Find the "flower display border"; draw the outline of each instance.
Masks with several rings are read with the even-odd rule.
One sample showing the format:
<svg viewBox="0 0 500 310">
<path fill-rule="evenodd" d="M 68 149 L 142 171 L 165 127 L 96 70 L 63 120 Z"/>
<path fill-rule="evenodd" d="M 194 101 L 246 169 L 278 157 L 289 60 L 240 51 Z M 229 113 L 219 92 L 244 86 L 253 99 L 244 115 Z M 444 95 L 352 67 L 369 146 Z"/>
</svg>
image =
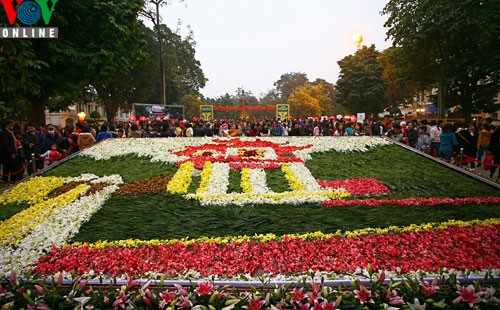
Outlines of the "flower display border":
<svg viewBox="0 0 500 310">
<path fill-rule="evenodd" d="M 259 169 L 276 169 L 286 167 L 287 171 L 283 173 L 294 176 L 303 175 L 303 171 L 299 171 L 303 165 L 298 165 L 296 161 L 291 160 L 287 163 L 281 164 L 274 163 L 271 158 L 270 161 L 264 163 L 252 162 L 251 160 L 247 162 L 226 163 L 220 162 L 211 163 L 206 161 L 203 167 L 212 169 L 214 165 L 219 165 L 225 167 L 225 169 L 241 169 L 246 176 L 242 178 L 242 183 L 243 193 L 234 194 L 230 199 L 235 199 L 251 201 L 255 197 L 264 203 L 270 203 L 269 201 L 281 199 L 288 193 L 269 193 L 264 189 L 258 189 L 254 186 L 260 182 L 255 182 L 256 179 L 262 180 Z M 191 146 L 185 141 L 176 141 L 184 139 L 169 139 L 168 143 L 152 140 L 147 141 L 149 147 L 135 147 L 131 152 L 115 145 L 111 148 L 119 152 L 113 152 L 109 149 L 110 143 L 103 143 L 97 146 L 104 146 L 104 150 L 94 152 L 97 147 L 85 151 L 83 155 L 95 158 L 109 158 L 126 154 L 135 154 L 139 156 L 146 156 L 151 157 L 151 161 L 156 162 L 180 163 L 182 169 L 185 164 L 183 156 L 173 155 L 169 152 L 160 152 L 151 146 L 152 143 L 159 147 L 162 146 L 162 150 L 169 150 L 171 145 L 175 145 L 177 151 L 181 153 L 186 147 Z M 339 152 L 343 152 L 366 151 L 371 148 L 388 143 L 384 140 L 380 139 L 375 139 L 384 142 L 367 143 L 362 139 L 358 139 L 347 142 L 345 139 L 308 139 L 303 140 L 295 145 L 291 145 L 291 149 L 296 148 L 293 154 L 302 161 L 310 160 L 310 154 L 314 152 L 335 150 Z M 308 182 L 312 176 L 303 178 L 290 178 L 289 182 L 303 185 L 301 186 L 297 185 L 303 193 L 299 193 L 304 197 L 293 197 L 290 203 L 294 203 L 298 204 L 306 201 L 310 202 L 312 200 L 306 200 L 307 195 L 306 192 L 312 189 L 322 191 L 317 182 Z M 192 171 L 196 166 L 185 165 L 185 171 L 180 168 L 177 172 L 186 185 L 181 190 L 176 190 L 170 183 L 166 190 L 171 193 L 180 194 L 186 193 L 188 187 L 191 182 Z M 336 232 L 346 238 L 353 238 L 357 236 L 365 236 L 373 234 L 384 234 L 382 230 L 375 229 L 375 230 L 366 229 L 352 232 Z M 487 203 L 499 203 L 495 196 L 481 200 L 466 200 L 475 198 L 463 198 L 462 202 L 456 200 L 455 202 L 445 199 L 440 204 Z M 197 191 L 195 195 L 211 192 L 210 188 L 210 178 L 204 177 L 202 172 L 200 191 Z M 431 222 L 431 226 L 411 227 L 416 230 L 400 228 L 393 228 L 393 230 L 387 230 L 385 234 L 399 233 L 409 231 L 419 231 L 426 230 L 430 227 L 434 227 Z M 276 237 L 273 239 L 269 236 L 256 237 L 255 242 L 274 242 L 280 238 L 294 238 L 289 236 Z M 285 146 L 289 144 L 288 139 L 274 138 L 262 140 L 274 143 L 278 142 Z M 300 237 L 301 240 L 311 240 L 324 238 L 317 234 L 317 238 L 312 235 L 317 233 L 307 234 L 307 237 Z M 346 198 L 348 195 L 341 197 L 329 196 L 325 190 L 325 194 L 316 201 L 324 201 L 325 197 L 332 199 Z M 446 229 L 442 227 L 461 227 L 459 223 L 449 223 L 449 225 L 441 223 L 440 229 Z M 186 279 L 193 279 L 196 275 L 196 271 L 190 271 L 184 275 Z M 336 275 L 325 273 L 317 273 L 323 277 L 343 277 L 346 275 Z M 332 200 L 327 203 L 335 202 L 351 203 L 358 200 Z M 365 201 L 370 202 L 375 200 L 383 203 L 386 201 L 396 201 L 388 199 L 383 200 L 367 199 L 357 201 Z M 472 222 L 464 226 L 477 225 L 482 225 L 488 221 Z M 208 139 L 196 139 L 201 145 L 214 140 Z M 488 270 L 478 274 L 488 273 L 492 272 L 498 276 L 498 270 Z M 279 279 L 281 275 L 268 275 L 274 279 Z M 130 245 L 136 241 L 124 240 L 123 242 Z M 326 145 L 315 146 L 316 141 L 320 141 Z M 430 198 L 430 206 L 438 199 Z M 231 237 L 222 237 L 229 241 L 237 243 L 237 241 L 230 241 Z M 340 195 L 347 193 L 341 189 L 339 191 Z M 497 226 L 498 219 L 491 219 Z M 134 142 L 145 143 L 145 141 L 141 141 L 134 139 Z M 252 186 L 245 187 L 243 183 L 248 183 Z M 206 242 L 197 239 L 192 242 Z M 167 240 L 166 243 L 175 242 L 179 241 Z M 147 150 L 154 150 L 154 155 Z M 348 143 L 355 141 L 354 146 Z M 280 200 L 280 204 L 288 200 Z M 221 199 L 214 195 L 214 199 Z M 23 266 L 16 270 L 23 270 Z M 424 200 L 421 204 L 427 204 Z M 417 271 L 421 275 L 423 271 Z M 407 205 L 411 204 L 408 199 Z M 71 180 L 76 181 L 78 177 Z M 86 179 L 83 176 L 79 179 Z M 70 278 L 69 274 L 64 275 Z M 123 144 L 128 145 L 128 141 Z M 226 139 L 220 139 L 222 142 Z M 98 176 L 94 176 L 90 178 L 95 178 Z M 101 192 L 95 195 L 99 196 Z M 264 199 L 270 199 L 268 202 Z M 397 205 L 397 203 L 388 203 Z M 244 235 L 243 239 L 248 237 Z M 465 290 L 463 293 L 468 294 Z M 211 171 L 207 171 L 207 175 Z M 333 195 L 330 191 L 329 195 Z M 240 140 L 245 142 L 245 139 Z M 405 201 L 404 199 L 398 201 Z M 252 172 L 251 170 L 257 170 Z M 249 171 L 248 175 L 246 171 Z"/>
</svg>

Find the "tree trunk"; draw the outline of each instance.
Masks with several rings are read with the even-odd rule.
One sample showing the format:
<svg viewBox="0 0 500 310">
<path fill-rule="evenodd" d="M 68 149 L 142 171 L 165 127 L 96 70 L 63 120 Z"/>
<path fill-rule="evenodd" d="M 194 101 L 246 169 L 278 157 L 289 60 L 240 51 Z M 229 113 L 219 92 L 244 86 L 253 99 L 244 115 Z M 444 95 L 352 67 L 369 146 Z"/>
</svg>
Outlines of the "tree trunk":
<svg viewBox="0 0 500 310">
<path fill-rule="evenodd" d="M 113 103 L 113 102 L 108 101 L 105 106 L 107 121 L 111 124 L 115 122 L 116 115 L 118 110 L 118 105 Z"/>
<path fill-rule="evenodd" d="M 32 98 L 30 101 L 30 107 L 28 114 L 28 121 L 37 124 L 44 125 L 46 124 L 45 111 L 47 104 L 47 99 L 43 98 Z"/>
<path fill-rule="evenodd" d="M 461 102 L 462 110 L 462 111 L 465 121 L 466 124 L 470 123 L 472 119 L 472 94 L 470 90 L 465 87 L 464 87 L 460 90 L 462 94 Z"/>
</svg>

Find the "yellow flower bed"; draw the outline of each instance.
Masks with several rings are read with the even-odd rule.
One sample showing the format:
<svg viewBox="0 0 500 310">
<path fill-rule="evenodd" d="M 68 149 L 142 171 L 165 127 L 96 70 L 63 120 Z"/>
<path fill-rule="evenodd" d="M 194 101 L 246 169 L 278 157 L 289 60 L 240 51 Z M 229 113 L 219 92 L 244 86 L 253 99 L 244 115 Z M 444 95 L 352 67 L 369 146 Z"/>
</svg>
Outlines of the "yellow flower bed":
<svg viewBox="0 0 500 310">
<path fill-rule="evenodd" d="M 171 194 L 183 194 L 187 193 L 187 191 L 192 181 L 192 172 L 194 168 L 194 162 L 186 162 L 181 164 L 178 170 L 167 185 L 167 192 Z"/>
<path fill-rule="evenodd" d="M 10 246 L 14 246 L 23 238 L 35 227 L 45 221 L 50 215 L 54 211 L 76 200 L 89 185 L 82 184 L 69 191 L 59 196 L 36 204 L 31 207 L 16 214 L 12 217 L 0 223 L 0 244 L 8 243 Z"/>
<path fill-rule="evenodd" d="M 63 185 L 64 181 L 70 179 L 66 177 L 43 177 L 39 176 L 31 179 L 25 182 L 21 183 L 10 190 L 0 195 L 0 204 L 19 203 L 26 202 L 31 205 L 41 202 L 51 191 Z"/>
<path fill-rule="evenodd" d="M 285 177 L 289 183 L 290 187 L 293 191 L 305 191 L 306 189 L 305 185 L 301 183 L 297 176 L 295 175 L 289 165 L 290 164 L 282 164 L 281 168 L 285 176 Z"/>
<path fill-rule="evenodd" d="M 303 234 L 290 234 L 279 236 L 272 234 L 262 234 L 250 236 L 203 237 L 194 239 L 185 238 L 179 239 L 160 240 L 156 239 L 144 241 L 144 240 L 131 239 L 116 241 L 100 241 L 93 243 L 84 243 L 78 242 L 71 244 L 74 246 L 84 246 L 93 249 L 100 249 L 108 247 L 120 247 L 133 248 L 145 246 L 150 246 L 169 245 L 181 243 L 187 246 L 196 243 L 215 243 L 221 245 L 232 243 L 259 242 L 279 241 L 285 238 L 292 238 L 304 240 L 313 240 L 318 239 L 323 240 L 335 237 L 345 237 L 350 238 L 374 234 L 382 234 L 397 233 L 409 231 L 417 232 L 422 231 L 428 231 L 444 229 L 451 227 L 468 227 L 476 225 L 484 226 L 495 225 L 500 225 L 500 219 L 494 218 L 483 220 L 461 221 L 452 220 L 439 223 L 429 223 L 418 225 L 414 224 L 402 227 L 392 226 L 385 228 L 370 228 L 344 232 L 339 230 L 334 233 L 327 234 L 320 232 L 315 232 Z"/>
<path fill-rule="evenodd" d="M 253 188 L 250 180 L 250 176 L 251 170 L 248 168 L 243 168 L 241 171 L 241 187 L 244 193 L 248 193 L 251 194 L 253 190 Z"/>
<path fill-rule="evenodd" d="M 201 178 L 199 187 L 196 191 L 196 193 L 201 194 L 206 193 L 208 188 L 209 183 L 213 172 L 213 163 L 208 161 L 204 164 L 202 171 L 200 175 Z"/>
</svg>

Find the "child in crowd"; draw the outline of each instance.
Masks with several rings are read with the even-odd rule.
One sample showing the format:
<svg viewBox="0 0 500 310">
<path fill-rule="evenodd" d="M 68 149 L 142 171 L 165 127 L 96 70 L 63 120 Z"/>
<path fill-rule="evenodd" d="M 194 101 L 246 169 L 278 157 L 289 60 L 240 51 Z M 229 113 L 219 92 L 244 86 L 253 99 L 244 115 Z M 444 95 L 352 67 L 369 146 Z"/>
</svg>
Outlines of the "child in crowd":
<svg viewBox="0 0 500 310">
<path fill-rule="evenodd" d="M 50 150 L 46 151 L 45 153 L 41 154 L 41 157 L 45 159 L 48 163 L 48 165 L 50 165 L 55 161 L 59 160 L 59 159 L 63 158 L 63 155 L 57 150 L 57 146 L 56 144 L 52 144 Z"/>
<path fill-rule="evenodd" d="M 416 146 L 415 146 L 417 150 L 427 153 L 429 153 L 430 147 L 430 135 L 427 131 L 427 126 L 423 125 L 419 127 L 418 133 L 419 133 L 417 141 Z"/>
</svg>

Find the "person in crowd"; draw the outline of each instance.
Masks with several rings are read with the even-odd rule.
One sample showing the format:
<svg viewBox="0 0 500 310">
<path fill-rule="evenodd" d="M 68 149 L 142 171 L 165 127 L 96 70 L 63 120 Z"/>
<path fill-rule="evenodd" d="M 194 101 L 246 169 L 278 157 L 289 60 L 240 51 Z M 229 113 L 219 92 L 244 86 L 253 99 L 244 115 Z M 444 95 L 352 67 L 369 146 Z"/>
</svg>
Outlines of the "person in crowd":
<svg viewBox="0 0 500 310">
<path fill-rule="evenodd" d="M 453 131 L 453 127 L 452 123 L 445 123 L 442 129 L 442 133 L 440 134 L 440 138 L 439 157 L 445 161 L 450 163 L 455 148 L 459 145 L 455 135 Z"/>
<path fill-rule="evenodd" d="M 293 121 L 292 128 L 289 132 L 289 136 L 301 136 L 300 126 L 298 122 L 294 122 Z"/>
<path fill-rule="evenodd" d="M 439 122 L 435 120 L 431 120 L 429 123 L 431 127 L 430 130 L 430 138 L 431 142 L 430 149 L 430 154 L 433 156 L 439 156 L 440 142 L 440 136 L 442 132 L 442 130 L 440 126 L 439 127 Z"/>
<path fill-rule="evenodd" d="M 125 131 L 123 128 L 119 128 L 117 131 L 117 138 L 126 138 Z"/>
<path fill-rule="evenodd" d="M 283 136 L 289 136 L 289 132 L 291 128 L 290 127 L 290 123 L 286 121 L 282 123 L 283 130 L 282 133 Z"/>
<path fill-rule="evenodd" d="M 250 128 L 248 132 L 248 136 L 253 137 L 257 136 L 257 131 L 255 123 L 251 123 Z"/>
<path fill-rule="evenodd" d="M 392 127 L 387 133 L 386 131 L 386 136 L 390 139 L 397 142 L 401 142 L 403 138 L 403 134 L 400 127 L 399 122 L 395 121 L 395 123 L 394 121 Z"/>
<path fill-rule="evenodd" d="M 92 134 L 91 135 L 90 129 L 87 125 L 82 127 L 82 132 L 79 134 L 77 142 L 78 146 L 80 150 L 84 150 L 86 148 L 90 147 L 96 143 L 96 140 Z"/>
<path fill-rule="evenodd" d="M 488 123 L 484 123 L 483 122 L 481 131 L 479 132 L 477 144 L 477 159 L 481 162 L 477 165 L 480 166 L 482 161 L 484 160 L 483 156 L 485 155 L 488 149 L 490 143 L 490 139 L 493 132 L 494 132 L 491 128 L 491 127 Z"/>
<path fill-rule="evenodd" d="M 24 134 L 24 133 L 20 128 L 16 130 L 15 129 L 14 133 L 16 145 L 16 162 L 15 171 L 19 171 L 18 180 L 22 179 L 24 177 L 24 173 L 25 169 L 24 167 L 26 162 L 26 158 L 24 152 L 22 142 Z"/>
<path fill-rule="evenodd" d="M 477 151 L 477 141 L 476 128 L 474 123 L 470 123 L 467 128 L 462 128 L 456 132 L 456 135 L 459 146 L 459 148 L 463 149 L 463 153 L 462 164 L 466 166 L 469 165 L 468 171 L 475 172 L 475 163 Z"/>
<path fill-rule="evenodd" d="M 113 138 L 113 136 L 109 130 L 109 126 L 106 124 L 102 124 L 104 125 L 101 125 L 100 131 L 97 135 L 96 138 L 96 142 L 100 142 L 100 141 Z"/>
<path fill-rule="evenodd" d="M 415 147 L 418 139 L 419 134 L 417 129 L 415 127 L 414 123 L 410 121 L 411 122 L 408 122 L 406 127 L 407 133 L 406 131 L 405 140 L 406 144 L 412 147 Z"/>
<path fill-rule="evenodd" d="M 407 134 L 407 125 L 406 121 L 401 121 L 400 123 L 400 127 L 403 134 L 405 137 Z"/>
<path fill-rule="evenodd" d="M 347 133 L 345 129 L 344 122 L 340 121 L 339 121 L 335 123 L 335 129 L 334 136 L 343 136 L 347 135 Z"/>
<path fill-rule="evenodd" d="M 321 135 L 326 136 L 332 136 L 333 134 L 331 129 L 330 124 L 329 122 L 324 122 L 322 130 Z"/>
<path fill-rule="evenodd" d="M 0 161 L 3 167 L 2 181 L 6 182 L 11 181 L 18 181 L 18 175 L 10 173 L 16 172 L 15 169 L 17 165 L 17 154 L 16 139 L 13 131 L 15 122 L 10 119 L 4 119 L 0 125 Z"/>
<path fill-rule="evenodd" d="M 428 133 L 428 129 L 426 125 L 421 125 L 418 130 L 418 137 L 416 145 L 416 149 L 425 153 L 429 153 L 430 151 L 430 134 Z"/>
<path fill-rule="evenodd" d="M 365 134 L 364 128 L 362 124 L 358 122 L 354 125 L 354 128 L 351 135 L 355 136 L 364 136 Z"/>
<path fill-rule="evenodd" d="M 271 129 L 270 131 L 269 126 L 266 122 L 266 124 L 264 124 L 260 132 L 260 136 L 265 136 L 263 137 L 271 136 Z"/>
<path fill-rule="evenodd" d="M 176 137 L 175 128 L 172 124 L 171 122 L 164 121 L 161 126 L 159 136 L 162 137 Z"/>
<path fill-rule="evenodd" d="M 154 124 L 146 124 L 142 127 L 144 128 L 142 131 L 142 137 L 145 138 L 154 138 L 158 136 L 157 133 L 156 129 L 155 131 L 155 126 L 152 125 Z"/>
<path fill-rule="evenodd" d="M 185 125 L 183 121 L 176 123 L 176 136 L 179 137 L 184 137 L 185 135 Z"/>
<path fill-rule="evenodd" d="M 371 135 L 374 136 L 382 136 L 384 132 L 384 128 L 378 120 L 373 120 L 371 128 Z"/>
<path fill-rule="evenodd" d="M 48 165 L 50 165 L 54 162 L 59 160 L 64 157 L 57 149 L 57 145 L 56 144 L 52 144 L 51 147 L 51 149 L 42 154 L 41 155 L 42 158 L 47 161 Z"/>
<path fill-rule="evenodd" d="M 130 127 L 128 138 L 142 138 L 143 134 L 143 131 L 140 129 L 139 129 L 138 125 L 134 123 Z"/>
<path fill-rule="evenodd" d="M 312 122 L 309 119 L 303 126 L 301 135 L 304 136 L 312 136 L 313 132 Z"/>
<path fill-rule="evenodd" d="M 228 136 L 231 137 L 236 137 L 240 135 L 240 130 L 238 129 L 238 125 L 236 123 L 232 123 L 231 128 L 229 131 L 229 132 Z"/>
<path fill-rule="evenodd" d="M 313 128 L 313 136 L 320 136 L 321 131 L 320 128 L 319 124 L 320 123 L 316 122 Z"/>
<path fill-rule="evenodd" d="M 283 129 L 281 121 L 278 121 L 274 127 L 272 133 L 273 136 L 282 136 L 283 134 Z"/>
<path fill-rule="evenodd" d="M 212 137 L 214 136 L 214 132 L 212 128 L 211 127 L 209 122 L 207 122 L 203 124 L 203 136 L 208 137 Z"/>
<path fill-rule="evenodd" d="M 229 135 L 229 125 L 225 122 L 221 124 L 219 128 L 219 136 L 224 137 L 228 137 Z"/>
<path fill-rule="evenodd" d="M 186 126 L 185 135 L 187 137 L 193 137 L 194 135 L 194 131 L 191 123 L 189 122 L 187 122 L 185 126 Z"/>
<path fill-rule="evenodd" d="M 193 130 L 193 136 L 196 137 L 202 137 L 204 136 L 203 129 L 203 125 L 201 121 L 198 121 L 196 125 Z"/>
<path fill-rule="evenodd" d="M 490 142 L 488 148 L 488 152 L 489 152 L 494 155 L 493 164 L 495 164 L 491 166 L 490 171 L 490 178 L 494 178 L 493 177 L 498 167 L 496 165 L 500 165 L 500 126 L 497 126 L 493 133 L 490 137 Z M 499 168 L 499 172 L 497 175 L 497 181 L 500 181 L 500 170 Z"/>
<path fill-rule="evenodd" d="M 354 128 L 352 123 L 350 122 L 346 122 L 345 125 L 345 130 L 348 136 L 354 135 L 353 134 Z"/>
<path fill-rule="evenodd" d="M 39 160 L 38 159 L 41 153 L 41 137 L 36 134 L 36 129 L 33 123 L 26 126 L 26 130 L 22 140 L 22 143 L 25 156 L 28 161 L 35 160 L 35 165 L 37 171 L 43 169 L 43 161 Z M 33 163 L 28 166 L 28 172 L 30 175 L 36 172 L 33 167 Z"/>
<path fill-rule="evenodd" d="M 63 148 L 63 139 L 56 131 L 56 129 L 54 125 L 50 124 L 46 126 L 47 132 L 47 133 L 44 138 L 42 144 L 41 152 L 44 153 L 49 150 L 51 149 L 52 144 L 56 144 L 57 148 L 60 153 L 65 154 L 67 150 Z"/>
<path fill-rule="evenodd" d="M 72 154 L 79 151 L 78 142 L 78 137 L 81 132 L 81 126 L 74 127 L 72 126 L 68 126 L 68 132 L 67 139 L 69 143 L 68 148 L 68 154 Z M 77 125 L 82 125 L 78 123 Z"/>
</svg>

